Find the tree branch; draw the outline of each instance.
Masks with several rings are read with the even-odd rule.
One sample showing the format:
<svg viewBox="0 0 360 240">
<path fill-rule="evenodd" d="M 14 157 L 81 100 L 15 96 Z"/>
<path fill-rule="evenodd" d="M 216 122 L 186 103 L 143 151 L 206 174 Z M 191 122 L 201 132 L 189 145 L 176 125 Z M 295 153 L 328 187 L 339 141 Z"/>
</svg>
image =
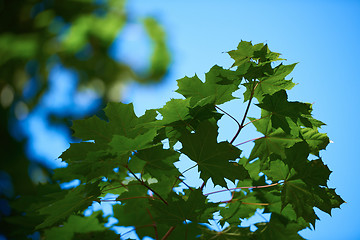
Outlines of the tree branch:
<svg viewBox="0 0 360 240">
<path fill-rule="evenodd" d="M 166 240 L 175 228 L 177 226 L 174 226 L 170 227 L 168 231 L 163 237 L 161 240 Z"/>
<path fill-rule="evenodd" d="M 215 105 L 215 109 L 216 108 L 223 112 L 224 113 L 236 122 L 238 126 L 238 130 L 234 137 L 233 138 L 230 142 L 231 143 L 234 141 L 237 136 L 238 133 L 242 127 L 240 123 L 231 115 L 225 111 L 223 110 L 219 107 Z"/>
<path fill-rule="evenodd" d="M 153 223 L 153 225 L 155 233 L 156 240 L 158 240 L 159 239 L 158 234 L 156 222 L 154 221 L 153 217 L 148 208 L 146 208 L 147 211 Z"/>
<path fill-rule="evenodd" d="M 242 128 L 244 127 L 244 123 L 248 113 L 253 97 L 254 93 L 255 90 L 258 85 L 258 83 L 257 83 L 252 90 L 248 104 L 246 109 L 242 120 L 240 126 L 238 130 L 233 138 L 230 143 L 231 144 L 233 143 L 240 133 Z"/>
</svg>

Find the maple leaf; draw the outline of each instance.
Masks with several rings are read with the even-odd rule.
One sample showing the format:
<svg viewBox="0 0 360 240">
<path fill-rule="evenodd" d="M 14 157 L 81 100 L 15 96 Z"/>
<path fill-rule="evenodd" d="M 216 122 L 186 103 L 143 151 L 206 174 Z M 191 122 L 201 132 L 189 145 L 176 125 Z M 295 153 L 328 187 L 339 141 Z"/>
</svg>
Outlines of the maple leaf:
<svg viewBox="0 0 360 240">
<path fill-rule="evenodd" d="M 220 214 L 223 218 L 219 221 L 223 226 L 226 222 L 230 224 L 236 224 L 236 225 L 240 224 L 240 219 L 244 219 L 253 216 L 258 208 L 261 208 L 261 205 L 257 205 L 257 203 L 261 203 L 257 198 L 255 193 L 253 191 L 245 194 L 245 191 L 235 192 L 232 198 L 231 202 L 227 203 L 225 207 L 220 209 Z"/>
<path fill-rule="evenodd" d="M 205 101 L 207 103 L 217 104 L 221 104 L 236 98 L 232 96 L 233 92 L 237 90 L 241 80 L 234 72 L 230 70 L 226 70 L 216 65 L 215 64 L 206 75 L 206 81 L 202 82 L 196 75 L 191 78 L 186 77 L 178 80 L 178 86 L 179 88 L 175 91 L 185 96 L 183 97 L 190 98 L 191 96 L 191 101 L 192 105 L 193 105 L 201 100 Z"/>
<path fill-rule="evenodd" d="M 326 147 L 330 142 L 329 138 L 328 138 L 327 134 L 321 133 L 316 129 L 308 128 L 302 128 L 301 131 L 302 138 L 307 142 L 310 148 L 310 153 L 311 153 L 317 156 L 319 155 L 319 151 L 325 149 Z"/>
<path fill-rule="evenodd" d="M 182 144 L 182 148 L 180 151 L 188 156 L 189 158 L 197 163 L 201 178 L 206 182 L 210 177 L 214 184 L 226 187 L 227 185 L 224 178 L 234 181 L 237 179 L 243 179 L 249 176 L 248 175 L 247 171 L 240 165 L 234 161 L 240 156 L 241 150 L 226 142 L 217 143 L 218 127 L 209 121 L 204 121 L 199 126 L 195 133 L 183 132 L 180 138 Z"/>
<path fill-rule="evenodd" d="M 278 215 L 274 213 L 274 214 L 271 215 L 271 220 L 267 223 L 259 223 L 255 225 L 259 228 L 255 231 L 256 237 L 255 239 L 264 240 L 300 240 L 304 239 L 298 233 L 298 231 L 302 230 L 304 227 L 294 222 L 289 222 L 285 224 L 283 219 L 282 216 Z"/>
<path fill-rule="evenodd" d="M 290 133 L 290 126 L 289 121 L 293 121 L 293 123 L 297 123 L 299 120 L 303 122 L 308 123 L 303 116 L 306 115 L 310 115 L 311 107 L 310 109 L 310 104 L 303 103 L 297 102 L 287 102 L 287 94 L 283 89 L 271 95 L 265 95 L 265 96 L 260 104 L 256 105 L 270 113 L 263 114 L 266 115 L 271 114 L 272 127 L 277 128 L 282 128 L 286 133 Z M 302 126 L 312 127 L 311 123 Z"/>
<path fill-rule="evenodd" d="M 210 208 L 214 208 L 213 211 L 214 213 L 216 211 L 215 207 L 218 204 L 207 203 L 206 196 L 203 195 L 201 189 L 197 189 L 193 190 L 188 190 L 189 194 L 186 199 L 179 195 L 173 192 L 168 196 L 167 201 L 167 205 L 165 205 L 161 202 L 155 201 L 152 202 L 152 207 L 155 212 L 157 221 L 168 225 L 172 226 L 183 223 L 184 221 L 189 220 L 192 222 L 202 222 L 205 218 L 206 220 L 212 216 L 212 212 L 208 211 L 206 211 Z"/>
<path fill-rule="evenodd" d="M 242 84 L 246 87 L 246 91 L 244 93 L 244 102 L 250 99 L 252 91 L 253 93 L 253 97 L 257 98 L 260 103 L 266 95 L 271 95 L 281 90 L 288 90 L 292 89 L 295 85 L 291 80 L 285 80 L 285 77 L 292 72 L 296 64 L 284 65 L 281 64 L 273 69 L 269 66 L 267 68 L 261 67 L 264 68 L 253 72 L 250 76 L 247 76 L 247 79 L 257 79 L 256 81 L 252 81 Z"/>
<path fill-rule="evenodd" d="M 315 220 L 319 219 L 315 213 L 313 209 L 315 202 L 314 196 L 312 190 L 305 182 L 300 179 L 295 179 L 293 180 L 289 180 L 284 182 L 282 193 L 282 199 L 283 207 L 290 203 L 295 211 L 298 217 L 302 217 L 314 226 L 315 226 Z"/>
<path fill-rule="evenodd" d="M 105 222 L 100 223 L 99 219 L 102 212 L 99 211 L 92 214 L 91 216 L 87 217 L 75 215 L 71 215 L 65 223 L 60 227 L 56 227 L 49 229 L 45 230 L 45 235 L 46 239 L 59 240 L 69 240 L 76 239 L 75 236 L 79 237 L 81 233 L 82 239 L 91 239 L 90 236 L 99 235 L 99 234 L 103 235 L 105 234 L 114 236 L 118 235 L 114 232 L 108 230 L 104 225 Z"/>
<path fill-rule="evenodd" d="M 90 142 L 82 142 L 80 143 L 72 143 L 69 149 L 66 150 L 60 157 L 68 163 L 68 166 L 65 168 L 59 168 L 54 170 L 54 178 L 63 181 L 63 182 L 70 181 L 75 178 L 86 182 L 103 176 L 107 176 L 111 174 L 114 168 L 120 167 L 120 162 L 125 162 L 128 160 L 128 156 L 116 157 L 110 153 L 107 145 L 102 145 Z M 124 171 L 123 174 L 127 174 Z"/>
<path fill-rule="evenodd" d="M 40 215 L 46 215 L 47 217 L 44 221 L 35 228 L 38 229 L 49 227 L 65 219 L 74 213 L 85 210 L 93 201 L 97 199 L 101 192 L 98 186 L 98 182 L 96 182 L 92 184 L 83 184 L 73 189 L 68 191 L 66 195 L 62 198 L 58 199 L 59 195 L 51 196 L 55 201 L 39 209 L 38 211 Z"/>
<path fill-rule="evenodd" d="M 130 169 L 135 172 L 142 173 L 144 179 L 149 178 L 156 179 L 156 182 L 151 182 L 150 186 L 154 190 L 161 195 L 165 197 L 169 194 L 177 181 L 177 177 L 182 176 L 178 169 L 173 164 L 179 160 L 180 153 L 177 152 L 171 149 L 163 149 L 162 146 L 155 146 L 155 147 L 138 151 L 131 159 L 128 165 Z M 146 174 L 151 175 L 148 178 Z"/>
<path fill-rule="evenodd" d="M 287 134 L 282 130 L 279 128 L 274 131 L 267 134 L 263 137 L 256 140 L 255 141 L 255 145 L 251 152 L 249 159 L 249 161 L 250 161 L 258 157 L 260 159 L 265 162 L 269 156 L 274 153 L 284 158 L 285 158 L 285 149 L 290 147 L 294 145 L 295 143 L 300 142 L 303 140 L 299 138 L 295 138 L 291 135 Z"/>
</svg>

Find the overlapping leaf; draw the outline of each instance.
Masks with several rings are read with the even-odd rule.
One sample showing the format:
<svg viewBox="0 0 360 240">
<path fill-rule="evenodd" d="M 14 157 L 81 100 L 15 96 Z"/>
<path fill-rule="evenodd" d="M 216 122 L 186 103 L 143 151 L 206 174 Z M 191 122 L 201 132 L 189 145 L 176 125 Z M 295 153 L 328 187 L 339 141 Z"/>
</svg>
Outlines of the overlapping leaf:
<svg viewBox="0 0 360 240">
<path fill-rule="evenodd" d="M 99 211 L 95 213 L 88 217 L 73 215 L 68 218 L 67 222 L 62 225 L 64 226 L 59 227 L 55 227 L 45 231 L 45 239 L 58 240 L 66 240 L 79 239 L 81 238 L 76 238 L 75 236 L 79 237 L 82 236 L 81 239 L 91 239 L 95 239 L 90 237 L 99 235 L 102 236 L 118 236 L 115 232 L 111 231 L 103 225 L 106 222 L 100 222 L 99 219 L 102 216 L 98 216 L 103 213 Z"/>
<path fill-rule="evenodd" d="M 197 189 L 193 190 L 188 190 L 188 195 L 186 199 L 174 193 L 170 194 L 167 200 L 167 206 L 161 203 L 156 201 L 152 202 L 152 206 L 155 211 L 157 221 L 171 226 L 182 224 L 184 221 L 189 220 L 193 222 L 202 222 L 206 221 L 212 216 L 212 212 L 206 210 L 210 208 L 214 208 L 213 212 L 217 211 L 215 209 L 216 204 L 211 203 L 207 203 L 206 196 L 203 195 L 201 189 Z"/>
<path fill-rule="evenodd" d="M 296 64 L 286 65 L 282 65 L 282 64 L 273 69 L 265 69 L 259 74 L 264 74 L 262 75 L 257 74 L 253 74 L 250 79 L 257 79 L 257 80 L 249 82 L 242 84 L 246 87 L 246 91 L 244 93 L 244 102 L 250 99 L 252 92 L 254 97 L 260 101 L 264 98 L 264 96 L 268 94 L 271 95 L 281 90 L 289 90 L 296 85 L 290 80 L 285 80 L 285 77 L 292 72 Z M 265 74 L 263 72 L 266 70 Z"/>
<path fill-rule="evenodd" d="M 181 150 L 182 153 L 186 154 L 189 158 L 197 163 L 201 178 L 206 182 L 210 177 L 214 184 L 226 187 L 227 185 L 224 178 L 234 181 L 237 179 L 244 179 L 248 177 L 247 171 L 240 165 L 234 161 L 240 156 L 241 151 L 237 148 L 227 142 L 217 142 L 218 128 L 215 124 L 209 121 L 201 123 L 195 133 L 184 132 L 180 138 L 183 147 Z"/>
<path fill-rule="evenodd" d="M 47 216 L 46 220 L 36 227 L 36 229 L 39 229 L 52 226 L 53 225 L 64 220 L 72 214 L 85 210 L 93 201 L 97 199 L 100 194 L 100 190 L 97 182 L 93 184 L 81 185 L 74 189 L 69 191 L 62 199 L 57 199 L 58 196 L 53 196 L 55 201 L 45 206 L 38 210 L 39 214 Z"/>
<path fill-rule="evenodd" d="M 303 116 L 310 116 L 310 110 L 311 112 L 310 104 L 308 104 L 297 102 L 287 102 L 287 96 L 286 91 L 282 90 L 270 95 L 265 95 L 265 96 L 260 104 L 258 104 L 259 107 L 269 112 L 268 114 L 271 115 L 272 126 L 275 128 L 280 128 L 287 133 L 290 133 L 291 130 L 289 121 L 292 121 L 293 123 L 302 122 L 302 125 L 308 127 L 312 128 L 312 124 Z"/>
</svg>

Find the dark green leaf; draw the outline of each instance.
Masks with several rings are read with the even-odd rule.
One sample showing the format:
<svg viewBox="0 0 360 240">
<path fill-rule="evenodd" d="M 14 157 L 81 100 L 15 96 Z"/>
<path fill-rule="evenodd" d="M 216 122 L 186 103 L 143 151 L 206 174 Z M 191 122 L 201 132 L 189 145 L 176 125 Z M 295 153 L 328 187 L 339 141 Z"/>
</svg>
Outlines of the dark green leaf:
<svg viewBox="0 0 360 240">
<path fill-rule="evenodd" d="M 227 142 L 217 143 L 218 127 L 209 121 L 201 123 L 195 133 L 184 132 L 180 138 L 183 147 L 181 150 L 182 153 L 186 154 L 189 158 L 197 163 L 200 172 L 200 176 L 205 182 L 211 177 L 214 184 L 226 187 L 227 185 L 224 178 L 234 181 L 237 179 L 243 179 L 248 177 L 248 173 L 242 166 L 235 162 L 230 162 L 237 159 L 240 155 L 241 151 L 237 148 Z"/>
</svg>

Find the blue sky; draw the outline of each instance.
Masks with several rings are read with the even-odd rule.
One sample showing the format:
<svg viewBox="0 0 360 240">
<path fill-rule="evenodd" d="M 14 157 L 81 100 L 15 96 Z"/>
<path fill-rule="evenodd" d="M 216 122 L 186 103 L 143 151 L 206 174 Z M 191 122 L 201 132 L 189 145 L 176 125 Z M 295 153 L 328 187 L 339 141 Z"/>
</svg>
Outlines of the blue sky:
<svg viewBox="0 0 360 240">
<path fill-rule="evenodd" d="M 327 124 L 323 129 L 329 136 L 333 143 L 321 154 L 325 162 L 333 172 L 330 178 L 329 187 L 335 187 L 346 202 L 341 209 L 334 210 L 331 217 L 318 211 L 321 221 L 316 222 L 316 231 L 305 230 L 300 234 L 307 239 L 360 239 L 357 213 L 360 208 L 360 193 L 357 186 L 360 164 L 358 138 L 360 131 L 359 123 L 360 111 L 359 79 L 358 75 L 360 48 L 358 41 L 360 34 L 360 1 L 242 1 L 238 0 L 210 1 L 199 0 L 193 1 L 130 0 L 128 4 L 129 11 L 135 16 L 151 15 L 157 18 L 165 27 L 173 56 L 172 67 L 164 83 L 150 86 L 129 85 L 123 92 L 123 102 L 134 102 L 136 113 L 141 115 L 146 109 L 162 107 L 171 97 L 180 98 L 176 92 L 176 79 L 197 74 L 200 78 L 215 64 L 230 68 L 231 60 L 225 52 L 236 48 L 239 40 L 267 43 L 272 51 L 282 53 L 289 63 L 299 62 L 291 76 L 298 85 L 292 90 L 288 92 L 290 100 L 297 100 L 314 103 L 314 116 Z M 127 30 L 130 37 L 120 37 L 125 47 L 115 48 L 111 54 L 115 57 L 125 57 L 133 64 L 143 65 L 147 60 L 148 51 L 146 47 L 147 41 L 143 39 L 144 34 L 135 21 Z M 54 129 L 52 133 L 45 134 L 33 139 L 28 151 L 44 159 L 56 159 L 68 146 L 68 138 L 59 136 L 67 132 L 62 129 Z M 232 137 L 234 131 L 232 121 L 223 120 L 220 138 L 227 139 Z M 240 100 L 224 106 L 225 109 L 236 114 L 235 110 L 242 107 Z M 35 120 L 28 127 L 29 131 L 41 128 L 51 129 Z M 251 130 L 243 132 L 239 142 L 254 138 L 254 134 Z M 73 104 L 59 101 L 58 108 Z M 85 104 L 80 95 L 75 102 Z M 72 72 L 62 72 L 57 75 L 68 74 L 72 76 Z M 55 139 L 51 147 L 48 147 L 50 139 Z M 89 93 L 82 93 L 91 98 L 95 98 Z M 44 104 L 49 101 L 44 98 Z"/>
</svg>

